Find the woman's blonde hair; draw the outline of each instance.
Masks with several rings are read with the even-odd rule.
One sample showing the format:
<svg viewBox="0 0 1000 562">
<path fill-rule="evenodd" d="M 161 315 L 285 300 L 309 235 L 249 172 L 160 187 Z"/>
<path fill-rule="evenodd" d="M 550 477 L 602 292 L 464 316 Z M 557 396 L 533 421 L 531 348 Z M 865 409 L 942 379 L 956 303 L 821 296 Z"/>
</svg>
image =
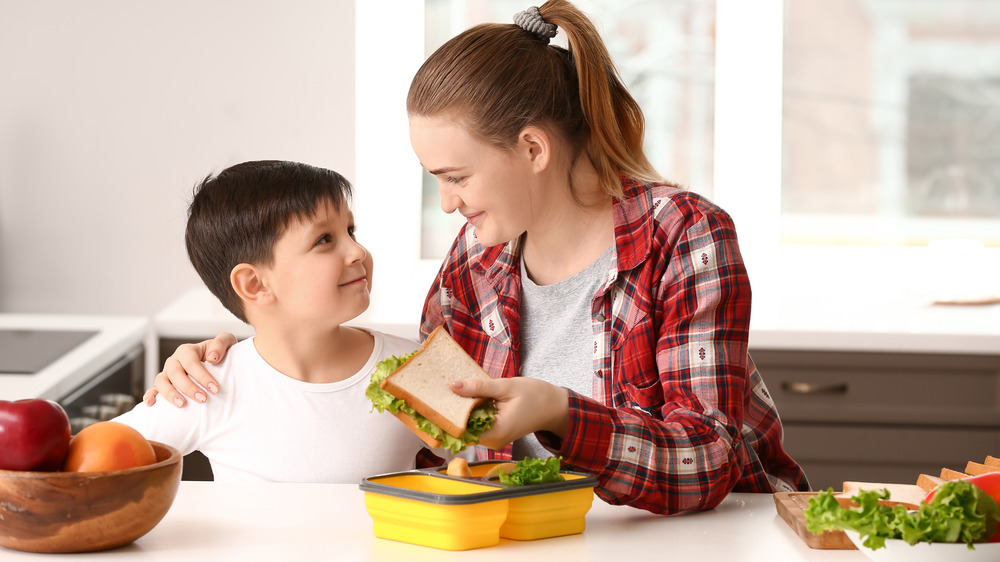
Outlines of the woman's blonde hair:
<svg viewBox="0 0 1000 562">
<path fill-rule="evenodd" d="M 602 40 L 591 21 L 567 0 L 549 0 L 537 9 L 543 20 L 558 27 L 568 37 L 568 49 L 557 46 L 514 24 L 484 24 L 473 27 L 446 42 L 425 61 L 411 83 L 407 101 L 408 115 L 431 117 L 446 116 L 457 119 L 475 134 L 496 146 L 509 150 L 516 144 L 518 135 L 527 126 L 540 126 L 555 132 L 569 144 L 573 161 L 583 149 L 591 160 L 608 195 L 614 198 L 622 198 L 621 176 L 646 181 L 662 180 L 643 152 L 644 119 L 641 109 L 625 87 Z"/>
</svg>

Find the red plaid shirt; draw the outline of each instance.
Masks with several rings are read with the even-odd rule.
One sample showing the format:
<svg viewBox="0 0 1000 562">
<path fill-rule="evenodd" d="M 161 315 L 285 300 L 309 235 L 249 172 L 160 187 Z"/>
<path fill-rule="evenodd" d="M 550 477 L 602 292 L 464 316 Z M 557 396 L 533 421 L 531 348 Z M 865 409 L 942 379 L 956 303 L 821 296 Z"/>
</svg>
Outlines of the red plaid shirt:
<svg viewBox="0 0 1000 562">
<path fill-rule="evenodd" d="M 731 217 L 699 195 L 670 186 L 623 181 L 625 198 L 614 205 L 616 248 L 606 282 L 594 297 L 591 314 L 594 337 L 592 399 L 570 391 L 568 434 L 561 440 L 546 432 L 537 433 L 539 440 L 571 468 L 598 476 L 597 495 L 611 504 L 626 504 L 661 514 L 714 508 L 729 492 L 765 492 L 809 489 L 803 471 L 782 449 L 782 429 L 776 409 L 747 349 L 752 294 Z M 466 225 L 455 241 L 424 304 L 421 338 L 442 323 L 466 351 L 494 377 L 519 376 L 520 241 L 489 247 L 478 245 L 472 228 Z M 479 448 L 480 457 L 510 458 L 511 446 L 499 452 Z"/>
</svg>

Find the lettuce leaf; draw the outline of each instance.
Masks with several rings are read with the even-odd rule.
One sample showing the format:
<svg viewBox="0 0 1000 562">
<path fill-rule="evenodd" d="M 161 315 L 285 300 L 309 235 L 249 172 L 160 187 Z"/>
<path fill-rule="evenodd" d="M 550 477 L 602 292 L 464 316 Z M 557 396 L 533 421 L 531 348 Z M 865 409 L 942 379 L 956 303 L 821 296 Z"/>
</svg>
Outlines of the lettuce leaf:
<svg viewBox="0 0 1000 562">
<path fill-rule="evenodd" d="M 840 506 L 830 488 L 809 500 L 809 506 L 804 512 L 808 530 L 814 533 L 839 529 L 850 529 L 859 533 L 865 546 L 874 550 L 884 547 L 886 538 L 901 539 L 912 545 L 918 542 L 965 542 L 970 549 L 974 549 L 973 543 L 989 539 L 996 533 L 1000 517 L 1000 505 L 990 496 L 973 484 L 963 481 L 952 481 L 942 484 L 929 504 L 922 501 L 918 511 L 911 512 L 901 505 L 887 506 L 878 504 L 879 499 L 889 499 L 889 490 L 861 490 L 852 498 L 859 506 L 847 508 Z"/>
<path fill-rule="evenodd" d="M 499 472 L 498 477 L 502 484 L 513 486 L 531 485 L 563 481 L 563 477 L 560 473 L 561 457 L 551 457 L 544 459 L 526 457 L 516 463 L 515 467 L 510 473 Z"/>
<path fill-rule="evenodd" d="M 372 402 L 372 409 L 381 413 L 387 411 L 394 414 L 401 411 L 413 417 L 418 428 L 434 438 L 442 441 L 441 447 L 450 449 L 453 454 L 464 450 L 468 444 L 478 443 L 479 437 L 494 424 L 496 416 L 496 409 L 490 402 L 472 409 L 466 429 L 461 438 L 455 438 L 397 398 L 382 389 L 380 385 L 383 380 L 417 352 L 404 355 L 389 357 L 379 362 L 366 390 L 366 395 Z"/>
</svg>

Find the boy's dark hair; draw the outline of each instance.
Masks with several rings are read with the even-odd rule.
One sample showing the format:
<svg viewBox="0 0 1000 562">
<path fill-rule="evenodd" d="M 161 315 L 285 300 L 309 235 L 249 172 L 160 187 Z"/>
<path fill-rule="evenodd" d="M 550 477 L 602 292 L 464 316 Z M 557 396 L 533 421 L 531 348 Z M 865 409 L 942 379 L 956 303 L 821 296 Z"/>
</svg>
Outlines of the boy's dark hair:
<svg viewBox="0 0 1000 562">
<path fill-rule="evenodd" d="M 230 275 L 234 267 L 241 263 L 265 266 L 273 265 L 274 246 L 292 220 L 311 218 L 323 203 L 329 202 L 338 210 L 350 201 L 352 194 L 351 184 L 337 172 L 295 162 L 281 161 L 252 161 L 231 166 L 214 176 L 210 174 L 194 188 L 194 195 L 189 208 L 185 239 L 189 258 L 202 280 L 225 307 L 242 321 L 247 322 L 242 301 L 231 285 Z"/>
</svg>

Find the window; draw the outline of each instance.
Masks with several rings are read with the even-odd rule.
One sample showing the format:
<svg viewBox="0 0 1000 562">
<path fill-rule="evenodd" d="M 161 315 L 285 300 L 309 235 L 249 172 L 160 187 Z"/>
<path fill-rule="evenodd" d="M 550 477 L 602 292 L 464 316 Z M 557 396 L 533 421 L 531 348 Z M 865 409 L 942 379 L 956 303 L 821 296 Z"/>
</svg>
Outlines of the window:
<svg viewBox="0 0 1000 562">
<path fill-rule="evenodd" d="M 783 156 L 781 210 L 783 243 L 924 244 L 935 238 L 964 237 L 1000 244 L 1000 0 L 925 0 L 785 0 L 784 13 Z"/>
<path fill-rule="evenodd" d="M 624 79 L 647 115 L 647 151 L 661 174 L 715 200 L 733 216 L 755 289 L 780 291 L 791 284 L 788 258 L 793 255 L 799 284 L 827 284 L 817 294 L 853 297 L 901 288 L 926 271 L 928 260 L 950 262 L 947 245 L 930 248 L 929 240 L 970 237 L 975 243 L 958 245 L 964 257 L 975 244 L 997 246 L 966 260 L 985 262 L 975 276 L 994 279 L 1000 276 L 1000 45 L 1000 0 L 577 0 L 577 4 L 595 20 Z M 404 101 L 409 82 L 427 53 L 458 32 L 479 21 L 506 22 L 532 2 L 504 0 L 391 0 L 376 4 L 357 1 L 357 202 L 360 234 L 379 262 L 413 271 L 403 279 L 375 277 L 380 290 L 371 317 L 413 320 L 460 221 L 440 212 L 436 185 L 427 181 L 409 147 Z M 861 264 L 879 263 L 880 269 L 864 268 L 878 285 L 840 282 Z"/>
</svg>

